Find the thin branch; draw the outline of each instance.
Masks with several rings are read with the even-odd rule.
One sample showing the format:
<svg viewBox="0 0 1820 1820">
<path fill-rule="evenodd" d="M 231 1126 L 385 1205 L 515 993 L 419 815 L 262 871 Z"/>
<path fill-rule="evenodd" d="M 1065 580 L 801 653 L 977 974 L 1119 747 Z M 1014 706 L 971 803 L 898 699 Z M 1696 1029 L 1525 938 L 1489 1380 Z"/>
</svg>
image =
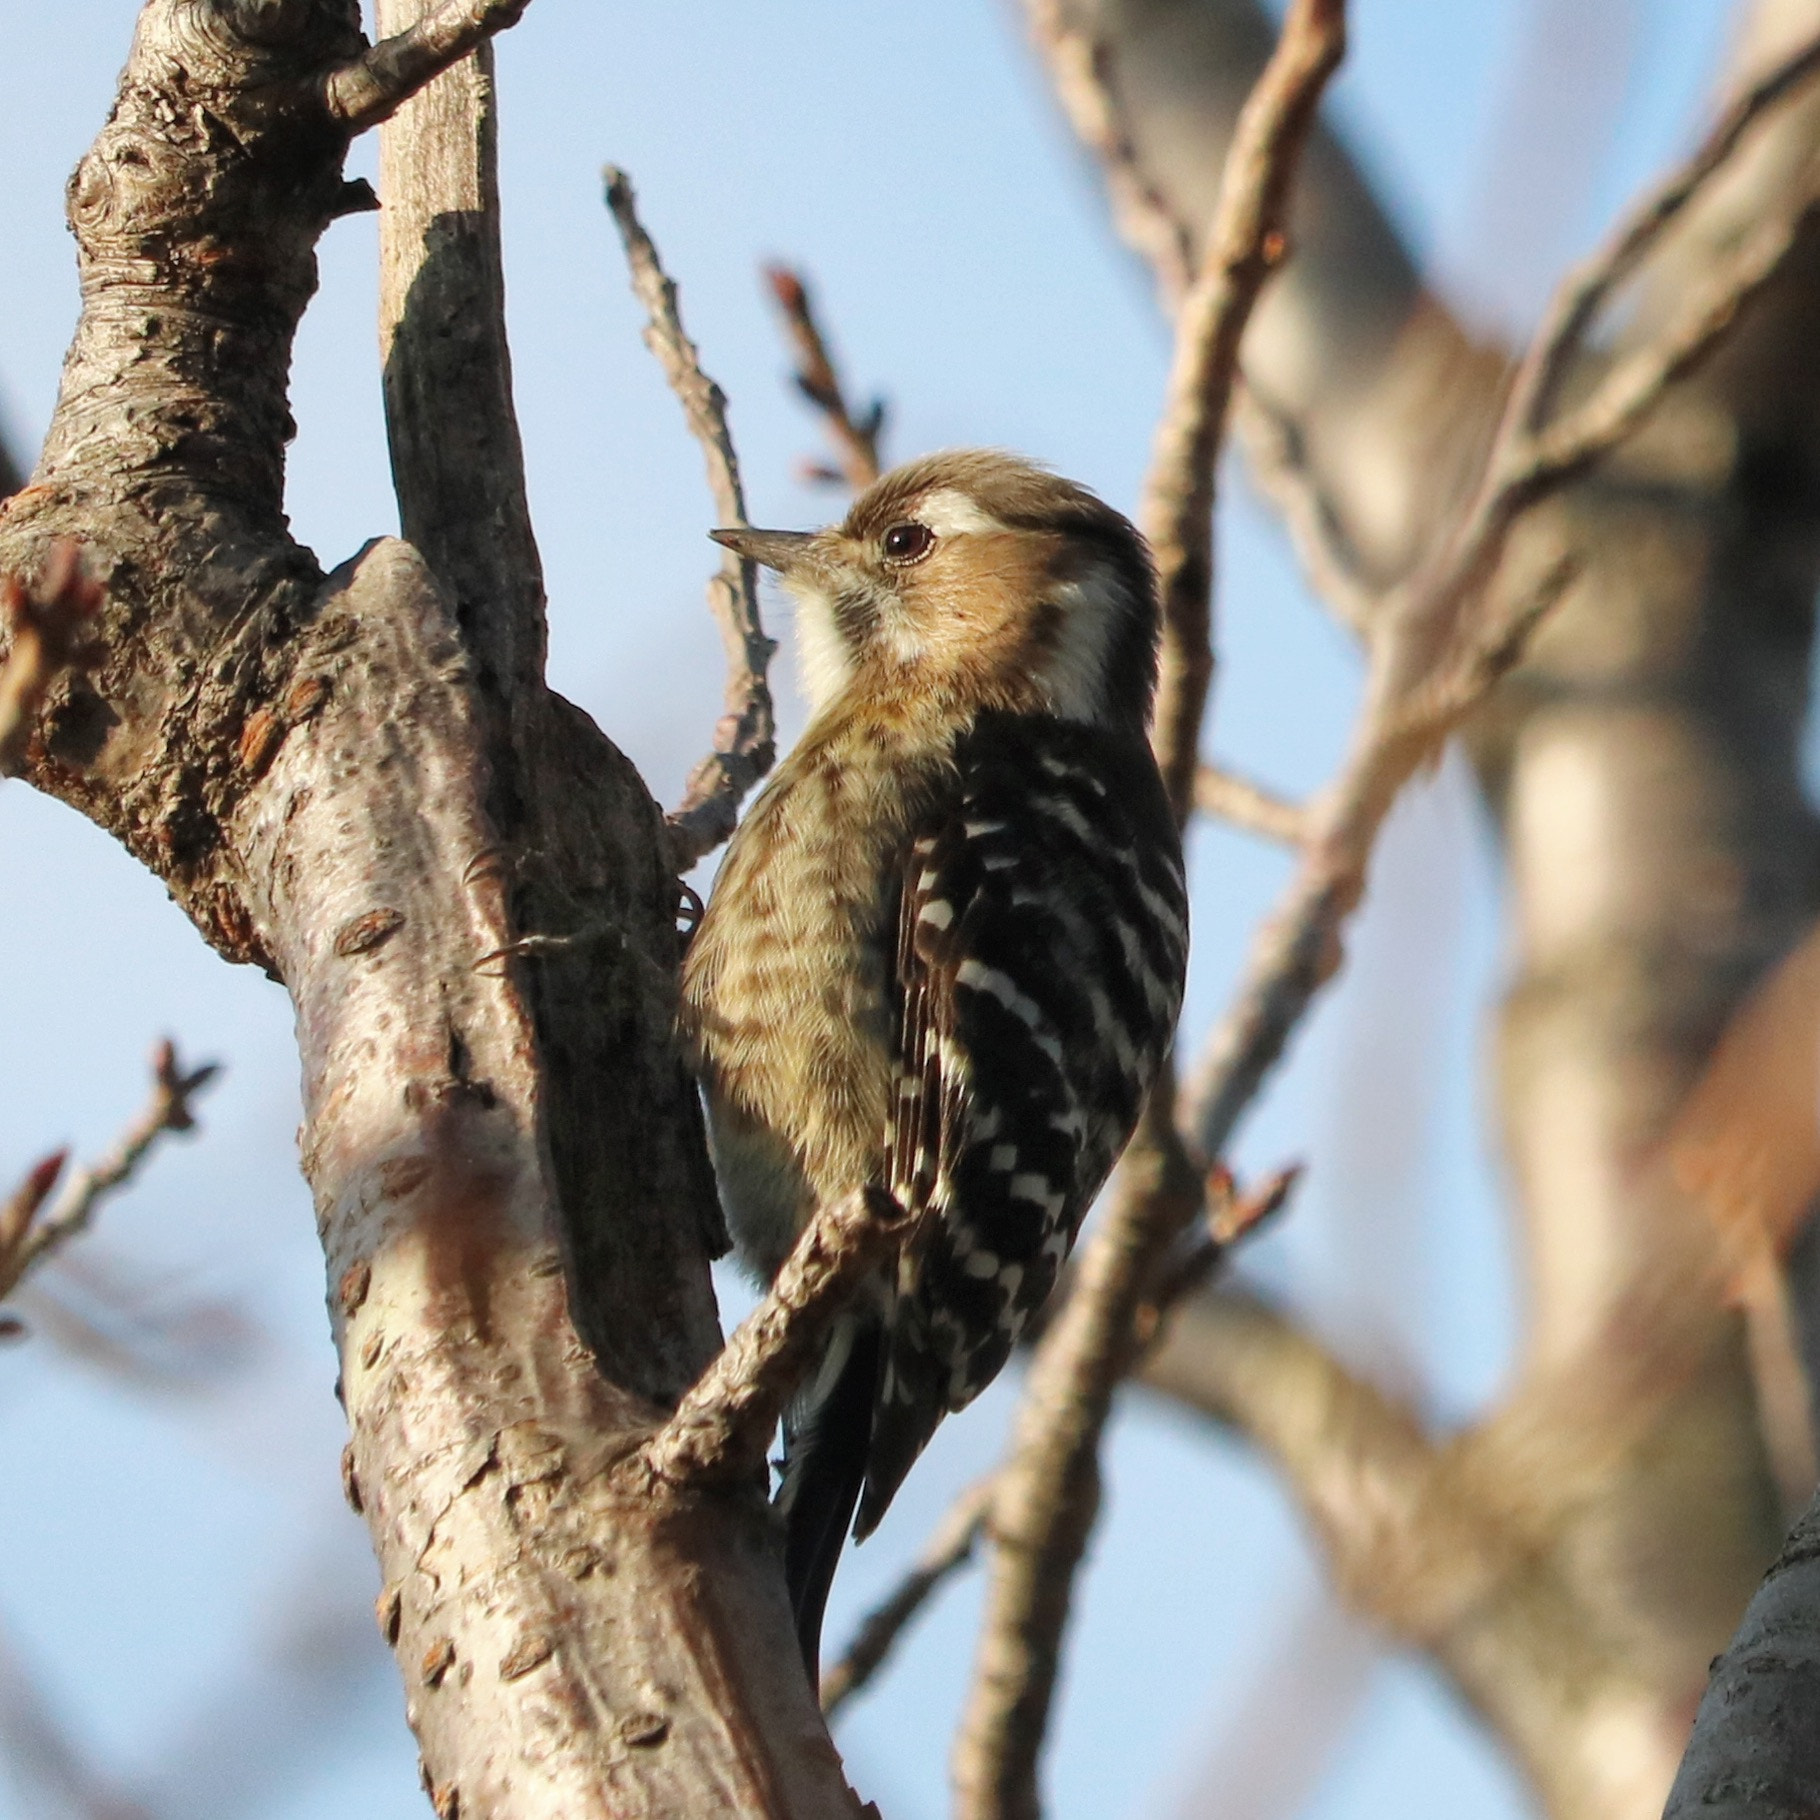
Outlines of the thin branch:
<svg viewBox="0 0 1820 1820">
<path fill-rule="evenodd" d="M 868 1188 L 821 1210 L 801 1235 L 761 1304 L 740 1326 L 642 1454 L 645 1465 L 656 1477 L 673 1484 L 738 1478 L 761 1470 L 779 1418 L 818 1354 L 830 1326 L 865 1276 L 906 1233 L 910 1222 L 902 1209 L 882 1190 Z"/>
<path fill-rule="evenodd" d="M 831 1719 L 872 1680 L 912 1622 L 937 1591 L 973 1558 L 982 1535 L 988 1529 L 994 1480 L 989 1476 L 967 1488 L 951 1505 L 913 1565 L 892 1592 L 864 1618 L 843 1655 L 821 1677 L 821 1697 L 824 1713 Z"/>
<path fill-rule="evenodd" d="M 1263 397 L 1254 385 L 1243 385 L 1235 402 L 1235 414 L 1241 427 L 1250 478 L 1264 498 L 1282 517 L 1309 585 L 1348 628 L 1362 636 L 1367 630 L 1376 598 L 1364 562 L 1347 533 L 1328 494 L 1311 467 L 1301 426 Z"/>
<path fill-rule="evenodd" d="M 1190 1294 L 1212 1282 L 1234 1247 L 1274 1219 L 1287 1204 L 1305 1171 L 1299 1163 L 1280 1170 L 1249 1190 L 1242 1190 L 1224 1164 L 1210 1172 L 1207 1203 L 1200 1227 L 1184 1233 L 1164 1258 L 1155 1284 L 1140 1304 L 1134 1320 L 1134 1335 L 1140 1350 L 1152 1346 L 1173 1310 Z"/>
<path fill-rule="evenodd" d="M 1192 802 L 1197 747 L 1213 665 L 1211 646 L 1212 520 L 1216 466 L 1237 373 L 1240 342 L 1265 283 L 1286 256 L 1290 187 L 1324 87 L 1345 52 L 1344 0 L 1306 0 L 1289 14 L 1279 45 L 1237 123 L 1204 259 L 1177 315 L 1174 359 L 1139 518 L 1156 560 L 1164 629 L 1154 740 L 1178 821 L 1185 821 Z"/>
<path fill-rule="evenodd" d="M 1801 88 L 1820 68 L 1820 32 L 1814 32 L 1749 85 L 1725 107 L 1693 154 L 1635 205 L 1614 235 L 1560 286 L 1534 338 L 1531 352 L 1513 383 L 1510 396 L 1513 420 L 1531 432 L 1539 432 L 1562 380 L 1608 299 L 1636 270 L 1718 170 L 1726 165 L 1757 121 Z"/>
<path fill-rule="evenodd" d="M 407 30 L 382 40 L 358 58 L 331 71 L 323 82 L 323 98 L 330 117 L 356 135 L 384 123 L 410 98 L 486 40 L 519 21 L 530 0 L 447 0 Z"/>
<path fill-rule="evenodd" d="M 710 608 L 722 631 L 729 667 L 724 713 L 716 729 L 713 751 L 691 774 L 683 802 L 668 818 L 677 871 L 686 871 L 731 836 L 742 799 L 768 772 L 775 758 L 775 720 L 767 673 L 776 645 L 764 632 L 758 605 L 756 565 L 727 551 L 709 589 Z M 657 250 L 639 220 L 631 181 L 624 171 L 610 166 L 605 173 L 605 197 L 622 237 L 634 291 L 650 317 L 644 337 L 683 407 L 690 431 L 702 447 L 720 525 L 732 527 L 748 523 L 736 454 L 727 423 L 725 395 L 701 368 L 698 352 L 682 326 L 675 285 L 664 272 Z"/>
<path fill-rule="evenodd" d="M 877 481 L 882 471 L 879 445 L 886 414 L 885 401 L 875 397 L 857 418 L 853 414 L 816 315 L 808 286 L 799 273 L 783 265 L 766 266 L 764 277 L 784 319 L 795 356 L 794 384 L 822 416 L 836 451 L 838 468 L 809 464 L 806 478 L 823 483 L 845 484 L 857 494 Z"/>
<path fill-rule="evenodd" d="M 192 1131 L 196 1122 L 191 1102 L 220 1072 L 216 1063 L 185 1072 L 170 1041 L 163 1041 L 153 1052 L 154 1089 L 146 1106 L 101 1160 L 72 1174 L 47 1213 L 43 1211 L 67 1157 L 61 1152 L 36 1164 L 0 1214 L 0 1299 L 10 1294 L 28 1272 L 88 1227 L 100 1205 L 132 1180 L 151 1150 L 166 1133 Z"/>
<path fill-rule="evenodd" d="M 1117 1384 L 1137 1354 L 1136 1319 L 1160 1259 L 1203 1204 L 1201 1177 L 1175 1131 L 1172 1071 L 1157 1084 L 1106 1211 L 1081 1256 L 1075 1288 L 1039 1345 L 995 1504 L 994 1557 L 974 1684 L 955 1755 L 957 1810 L 965 1820 L 1031 1820 L 1038 1812 L 1037 1775 L 1075 1576 L 1098 1508 L 1098 1444 Z M 1211 674 L 1212 511 L 1215 469 L 1234 383 L 1241 339 L 1264 284 L 1285 256 L 1289 189 L 1325 84 L 1344 54 L 1345 0 L 1294 0 L 1274 53 L 1239 117 L 1202 265 L 1178 313 L 1176 349 L 1140 520 L 1157 558 L 1164 617 L 1163 655 L 1153 742 L 1179 821 L 1192 807 L 1202 720 Z"/>
<path fill-rule="evenodd" d="M 1207 763 L 1197 768 L 1194 785 L 1194 808 L 1199 812 L 1266 839 L 1291 846 L 1300 844 L 1308 824 L 1307 810 L 1251 780 Z"/>
<path fill-rule="evenodd" d="M 1025 14 L 1032 41 L 1050 71 L 1052 85 L 1072 127 L 1104 173 L 1115 221 L 1123 238 L 1148 262 L 1156 275 L 1169 314 L 1189 287 L 1195 269 L 1190 234 L 1145 170 L 1112 94 L 1107 45 L 1075 18 L 1064 0 L 1026 0 Z"/>
<path fill-rule="evenodd" d="M 83 573 L 80 549 L 72 540 L 59 540 L 52 548 L 38 582 L 28 585 L 13 576 L 0 581 L 0 610 L 10 635 L 10 650 L 0 672 L 0 775 L 16 775 L 22 763 L 40 711 L 51 688 L 65 671 L 93 661 L 92 633 L 105 591 Z"/>
</svg>

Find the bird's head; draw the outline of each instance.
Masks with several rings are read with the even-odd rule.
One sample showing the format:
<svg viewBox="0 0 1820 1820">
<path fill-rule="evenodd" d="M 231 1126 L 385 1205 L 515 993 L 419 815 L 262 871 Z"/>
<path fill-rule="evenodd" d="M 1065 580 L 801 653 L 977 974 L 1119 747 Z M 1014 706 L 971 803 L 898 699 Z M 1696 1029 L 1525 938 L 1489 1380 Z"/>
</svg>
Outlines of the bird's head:
<svg viewBox="0 0 1820 1820">
<path fill-rule="evenodd" d="M 1146 544 L 1131 523 L 1087 490 L 1025 460 L 1001 452 L 962 450 L 939 454 L 899 467 L 866 490 L 841 524 L 811 533 L 736 528 L 711 533 L 725 547 L 777 571 L 796 600 L 805 683 L 817 711 L 853 687 L 947 698 L 957 706 L 1036 712 L 1142 733 L 1155 684 L 1158 616 L 1154 571 Z"/>
</svg>

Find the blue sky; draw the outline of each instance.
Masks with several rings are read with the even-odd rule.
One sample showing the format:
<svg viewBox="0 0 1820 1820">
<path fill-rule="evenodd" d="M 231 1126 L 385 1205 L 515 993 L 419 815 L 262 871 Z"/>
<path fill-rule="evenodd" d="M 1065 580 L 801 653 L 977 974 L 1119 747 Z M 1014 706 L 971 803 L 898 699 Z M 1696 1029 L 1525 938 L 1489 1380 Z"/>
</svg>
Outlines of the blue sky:
<svg viewBox="0 0 1820 1820">
<path fill-rule="evenodd" d="M 809 525 L 838 507 L 793 478 L 816 430 L 790 391 L 757 264 L 782 255 L 812 272 L 852 383 L 890 396 L 893 458 L 960 441 L 1024 448 L 1132 506 L 1168 351 L 1144 276 L 1116 244 L 1002 0 L 774 0 L 760 8 L 696 0 L 539 0 L 501 49 L 506 244 L 518 395 L 551 594 L 553 674 L 673 799 L 719 708 L 719 644 L 702 606 L 710 515 L 696 452 L 645 350 L 598 189 L 604 161 L 629 167 L 709 368 L 727 389 L 757 521 Z M 363 1531 L 338 1505 L 340 1429 L 310 1206 L 294 1169 L 295 1063 L 283 995 L 212 957 L 147 876 L 74 815 L 11 784 L 0 790 L 0 925 L 11 948 L 0 1094 L 0 1180 L 58 1142 L 94 1151 L 138 1103 L 144 1048 L 161 1032 L 229 1065 L 197 1139 L 167 1152 L 91 1248 L 156 1308 L 220 1299 L 252 1314 L 263 1338 L 205 1390 L 127 1388 L 41 1334 L 0 1356 L 0 1629 L 65 1727 L 118 1784 L 180 1788 L 186 1816 L 391 1820 L 424 1812 L 391 1667 L 371 1634 Z M 1463 780 L 1450 767 L 1397 815 L 1346 985 L 1328 1001 L 1240 1143 L 1241 1165 L 1313 1164 L 1297 1208 L 1250 1262 L 1355 1355 L 1418 1385 L 1439 1413 L 1457 1418 L 1495 1389 L 1517 1331 L 1477 1078 L 1484 1004 L 1498 977 L 1497 877 Z M 1109 1500 L 1075 1627 L 1049 1778 L 1056 1820 L 1173 1815 L 1220 1756 L 1259 1666 L 1320 1607 L 1316 1575 L 1284 1499 L 1259 1464 L 1194 1421 L 1131 1399 L 1113 1427 Z M 1336 112 L 1405 232 L 1480 322 L 1520 325 L 1558 265 L 1684 137 L 1723 31 L 1724 0 L 1543 0 L 1609 27 L 1611 128 L 1566 172 L 1539 167 L 1528 237 L 1487 237 L 1480 224 L 1495 162 L 1525 141 L 1505 104 L 1535 7 L 1512 0 L 1359 0 Z M 0 409 L 21 446 L 43 433 L 76 304 L 61 185 L 105 113 L 135 12 L 130 0 L 65 0 L 0 15 L 0 244 L 7 252 Z M 1317 784 L 1342 740 L 1357 669 L 1346 641 L 1303 596 L 1279 534 L 1233 486 L 1220 524 L 1224 660 L 1211 743 L 1241 766 L 1297 791 Z M 299 350 L 290 498 L 297 534 L 332 562 L 394 525 L 379 412 L 371 219 L 336 225 Z M 1309 1813 L 1326 1820 L 1520 1813 L 1512 1777 L 1419 1665 L 1379 1666 L 1357 1719 L 1308 1763 Z M 955 1588 L 841 1732 L 855 1782 L 895 1820 L 944 1812 L 945 1755 L 969 1660 L 977 1587 Z M 832 1637 L 891 1579 L 954 1491 L 993 1459 L 1012 1399 L 1008 1383 L 946 1429 L 879 1535 L 842 1569 L 828 1625 Z M 1212 1017 L 1283 863 L 1243 838 L 1209 829 L 1195 840 L 1196 954 L 1189 1029 Z M 345 1665 L 288 1751 L 289 1721 L 324 1656 Z M 54 1811 L 0 1777 L 0 1820 Z M 1366 1039 L 1388 994 L 1400 1011 L 1390 1055 Z M 98 1305 L 69 1275 L 50 1286 L 67 1302 Z"/>
</svg>

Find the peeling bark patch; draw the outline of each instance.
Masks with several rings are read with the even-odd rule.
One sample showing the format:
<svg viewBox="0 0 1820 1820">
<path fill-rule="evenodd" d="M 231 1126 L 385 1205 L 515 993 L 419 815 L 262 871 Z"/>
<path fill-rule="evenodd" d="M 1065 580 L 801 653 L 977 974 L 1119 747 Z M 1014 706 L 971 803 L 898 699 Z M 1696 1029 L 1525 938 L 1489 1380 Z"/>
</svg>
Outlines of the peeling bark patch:
<svg viewBox="0 0 1820 1820">
<path fill-rule="evenodd" d="M 248 718 L 242 730 L 238 744 L 240 764 L 250 780 L 259 778 L 268 770 L 285 736 L 287 728 L 277 711 L 268 706 L 257 710 Z"/>
<path fill-rule="evenodd" d="M 384 1343 L 384 1332 L 376 1329 L 363 1342 L 360 1357 L 363 1368 L 370 1370 L 376 1365 L 383 1349 Z"/>
<path fill-rule="evenodd" d="M 668 1719 L 664 1715 L 649 1711 L 640 1711 L 629 1715 L 621 1721 L 618 1730 L 621 1741 L 629 1747 L 650 1748 L 662 1744 L 668 1736 L 670 1727 Z"/>
<path fill-rule="evenodd" d="M 287 693 L 284 704 L 285 715 L 292 725 L 302 724 L 315 716 L 325 704 L 331 691 L 329 681 L 323 676 L 310 676 L 300 679 Z"/>
<path fill-rule="evenodd" d="M 342 1489 L 347 1502 L 354 1513 L 364 1514 L 364 1504 L 355 1464 L 353 1446 L 350 1442 L 342 1451 L 341 1462 Z"/>
<path fill-rule="evenodd" d="M 432 1803 L 439 1820 L 459 1820 L 461 1805 L 459 1790 L 453 1783 L 442 1789 L 432 1791 Z"/>
<path fill-rule="evenodd" d="M 336 955 L 345 959 L 374 951 L 385 943 L 405 925 L 406 919 L 403 913 L 394 908 L 387 907 L 368 912 L 345 925 L 337 935 L 334 945 Z"/>
<path fill-rule="evenodd" d="M 453 1641 L 445 1638 L 428 1645 L 420 1665 L 421 1679 L 427 1687 L 436 1688 L 440 1686 L 456 1659 L 456 1650 Z"/>
<path fill-rule="evenodd" d="M 389 1647 L 395 1647 L 400 1635 L 402 1620 L 402 1596 L 399 1588 L 393 1587 L 382 1591 L 375 1605 L 375 1617 L 382 1637 Z"/>
<path fill-rule="evenodd" d="M 522 1678 L 548 1660 L 554 1652 L 554 1642 L 547 1634 L 529 1633 L 522 1638 L 500 1664 L 499 1672 L 501 1680 L 509 1682 Z"/>
<path fill-rule="evenodd" d="M 337 1293 L 338 1304 L 344 1318 L 352 1318 L 366 1301 L 371 1285 L 371 1270 L 369 1262 L 361 1261 L 350 1266 L 341 1277 Z"/>
</svg>

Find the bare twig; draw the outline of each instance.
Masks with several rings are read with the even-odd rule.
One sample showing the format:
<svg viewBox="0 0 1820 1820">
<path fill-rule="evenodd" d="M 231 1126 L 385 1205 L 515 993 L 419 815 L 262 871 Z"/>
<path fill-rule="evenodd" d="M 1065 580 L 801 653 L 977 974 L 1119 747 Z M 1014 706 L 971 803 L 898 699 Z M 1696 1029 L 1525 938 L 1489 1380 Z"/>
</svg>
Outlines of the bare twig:
<svg viewBox="0 0 1820 1820">
<path fill-rule="evenodd" d="M 1109 48 L 1085 26 L 1061 0 L 1026 0 L 1025 11 L 1030 37 L 1048 67 L 1055 92 L 1077 136 L 1092 153 L 1105 176 L 1114 216 L 1121 235 L 1151 264 L 1170 313 L 1188 288 L 1195 268 L 1189 233 L 1147 174 L 1115 103 L 1109 78 Z"/>
<path fill-rule="evenodd" d="M 1726 164 L 1759 118 L 1801 88 L 1820 68 L 1820 33 L 1811 33 L 1726 105 L 1694 153 L 1636 205 L 1604 247 L 1568 277 L 1555 295 L 1511 390 L 1509 418 L 1527 431 L 1539 434 L 1564 376 L 1606 302 L 1637 269 L 1716 171 Z"/>
<path fill-rule="evenodd" d="M 105 592 L 84 574 L 78 545 L 65 539 L 54 545 L 39 580 L 31 586 L 12 576 L 0 581 L 0 605 L 12 643 L 0 676 L 0 774 L 13 775 L 18 771 L 46 696 L 61 674 L 93 657 L 90 634 Z"/>
<path fill-rule="evenodd" d="M 446 0 L 415 25 L 376 44 L 357 59 L 330 72 L 323 83 L 323 99 L 331 117 L 356 135 L 383 123 L 421 89 L 493 35 L 519 22 L 530 0 Z"/>
<path fill-rule="evenodd" d="M 670 1484 L 734 1478 L 760 1470 L 777 1423 L 835 1319 L 858 1284 L 908 1229 L 907 1215 L 887 1193 L 869 1187 L 821 1210 L 802 1234 L 760 1305 L 740 1326 L 643 1453 L 645 1466 Z"/>
<path fill-rule="evenodd" d="M 992 1528 L 992 1500 L 1000 1475 L 992 1474 L 965 1489 L 940 1520 L 916 1561 L 894 1590 L 863 1620 L 843 1655 L 821 1678 L 822 1709 L 831 1718 L 873 1678 L 929 1599 L 974 1556 L 979 1542 Z M 1169 1311 L 1188 1293 L 1212 1279 L 1232 1247 L 1260 1227 L 1284 1205 L 1301 1173 L 1299 1166 L 1284 1170 L 1249 1192 L 1242 1192 L 1224 1166 L 1213 1171 L 1204 1230 L 1188 1236 L 1178 1256 L 1166 1260 L 1161 1279 L 1140 1307 L 1133 1328 L 1138 1348 L 1151 1345 Z"/>
<path fill-rule="evenodd" d="M 1155 1285 L 1140 1304 L 1134 1321 L 1135 1337 L 1140 1349 L 1152 1345 L 1168 1316 L 1184 1297 L 1214 1279 L 1233 1247 L 1263 1227 L 1285 1207 L 1302 1176 L 1303 1166 L 1297 1163 L 1276 1172 L 1249 1190 L 1242 1190 L 1226 1166 L 1218 1164 L 1210 1174 L 1205 1216 L 1199 1231 L 1189 1229 L 1165 1257 Z"/>
<path fill-rule="evenodd" d="M 1194 809 L 1269 840 L 1292 846 L 1301 843 L 1307 824 L 1307 810 L 1252 781 L 1210 764 L 1201 764 L 1196 771 L 1194 786 Z"/>
<path fill-rule="evenodd" d="M 978 1542 L 989 1524 L 993 1479 L 986 1478 L 970 1486 L 951 1504 L 913 1566 L 889 1595 L 865 1617 L 843 1655 L 821 1677 L 821 1698 L 824 1712 L 830 1719 L 871 1681 L 911 1623 L 939 1588 L 973 1558 Z"/>
<path fill-rule="evenodd" d="M 857 418 L 853 414 L 816 315 L 807 285 L 799 273 L 781 264 L 766 267 L 765 280 L 783 316 L 795 356 L 794 381 L 799 391 L 821 413 L 836 451 L 838 467 L 808 464 L 806 478 L 829 484 L 845 484 L 857 494 L 881 477 L 879 444 L 887 410 L 883 399 L 874 398 Z"/>
<path fill-rule="evenodd" d="M 1217 1156 L 1317 991 L 1338 967 L 1341 931 L 1360 898 L 1375 837 L 1399 789 L 1519 655 L 1529 630 L 1572 578 L 1565 565 L 1479 609 L 1517 516 L 1634 430 L 1670 383 L 1713 345 L 1748 297 L 1774 272 L 1806 213 L 1806 200 L 1756 229 L 1707 294 L 1639 352 L 1613 365 L 1575 408 L 1551 424 L 1542 420 L 1549 384 L 1584 348 L 1594 310 L 1557 307 L 1513 388 L 1477 490 L 1437 553 L 1374 611 L 1368 684 L 1352 750 L 1335 783 L 1310 810 L 1301 864 L 1282 908 L 1261 934 L 1239 1003 L 1217 1030 L 1197 1080 L 1188 1126 L 1200 1155 Z M 1182 1218 L 1183 1196 L 1169 1189 L 1173 1129 L 1153 1114 L 1128 1161 L 1114 1204 L 1084 1251 L 1075 1289 L 1039 1350 L 998 1504 L 993 1588 L 978 1677 L 956 1763 L 965 1815 L 1035 1815 L 1035 1770 L 1068 1602 L 1066 1588 L 1090 1529 L 1097 1489 L 1094 1455 L 1118 1376 L 1129 1361 L 1130 1316 L 1140 1304 L 1146 1265 Z M 1210 655 L 1204 654 L 1206 550 L 1201 522 L 1231 369 L 1219 370 L 1221 293 L 1245 267 L 1217 228 L 1208 266 L 1183 303 L 1176 371 L 1145 515 L 1171 607 L 1156 741 L 1178 804 L 1191 789 Z M 1605 254 L 1613 279 L 1583 274 L 1570 289 L 1604 297 L 1765 113 L 1820 63 L 1807 44 L 1752 89 L 1679 175 L 1649 199 Z M 1242 119 L 1227 180 L 1259 154 Z M 1147 1149 L 1148 1184 L 1132 1178 L 1131 1163 Z M 1254 190 L 1248 219 L 1266 219 Z M 1253 254 L 1268 269 L 1268 239 Z"/>
<path fill-rule="evenodd" d="M 1376 597 L 1363 560 L 1347 534 L 1329 496 L 1310 466 L 1301 426 L 1266 400 L 1254 385 L 1244 385 L 1235 403 L 1235 415 L 1243 430 L 1249 475 L 1261 494 L 1282 517 L 1307 580 L 1320 598 L 1351 631 L 1365 633 Z"/>
<path fill-rule="evenodd" d="M 723 634 L 729 669 L 725 710 L 716 730 L 713 752 L 692 772 L 682 804 L 668 818 L 677 870 L 686 871 L 731 836 L 744 795 L 769 771 L 775 756 L 775 722 L 767 670 L 776 645 L 764 632 L 759 612 L 755 564 L 728 551 L 709 589 L 710 608 Z M 736 455 L 727 423 L 725 394 L 701 369 L 698 353 L 682 327 L 675 285 L 663 270 L 657 250 L 639 220 L 631 181 L 625 172 L 610 166 L 605 173 L 606 200 L 622 237 L 634 290 L 650 318 L 644 337 L 683 406 L 691 433 L 701 445 L 720 525 L 732 527 L 748 523 Z"/>
<path fill-rule="evenodd" d="M 215 1063 L 185 1072 L 170 1041 L 159 1043 L 153 1054 L 154 1089 L 146 1106 L 103 1159 L 72 1174 L 47 1214 L 43 1210 L 66 1160 L 66 1152 L 49 1157 L 34 1166 L 0 1215 L 0 1299 L 10 1294 L 29 1271 L 87 1228 L 101 1203 L 132 1180 L 148 1153 L 165 1133 L 190 1131 L 196 1124 L 191 1102 L 220 1071 Z"/>
<path fill-rule="evenodd" d="M 1139 519 L 1157 562 L 1164 631 L 1154 741 L 1178 820 L 1185 822 L 1192 803 L 1197 744 L 1211 678 L 1212 515 L 1216 462 L 1238 369 L 1239 344 L 1266 281 L 1286 255 L 1289 190 L 1323 87 L 1344 54 L 1344 0 L 1307 0 L 1291 12 L 1279 45 L 1238 121 L 1203 262 L 1178 311 L 1174 358 Z"/>
</svg>

